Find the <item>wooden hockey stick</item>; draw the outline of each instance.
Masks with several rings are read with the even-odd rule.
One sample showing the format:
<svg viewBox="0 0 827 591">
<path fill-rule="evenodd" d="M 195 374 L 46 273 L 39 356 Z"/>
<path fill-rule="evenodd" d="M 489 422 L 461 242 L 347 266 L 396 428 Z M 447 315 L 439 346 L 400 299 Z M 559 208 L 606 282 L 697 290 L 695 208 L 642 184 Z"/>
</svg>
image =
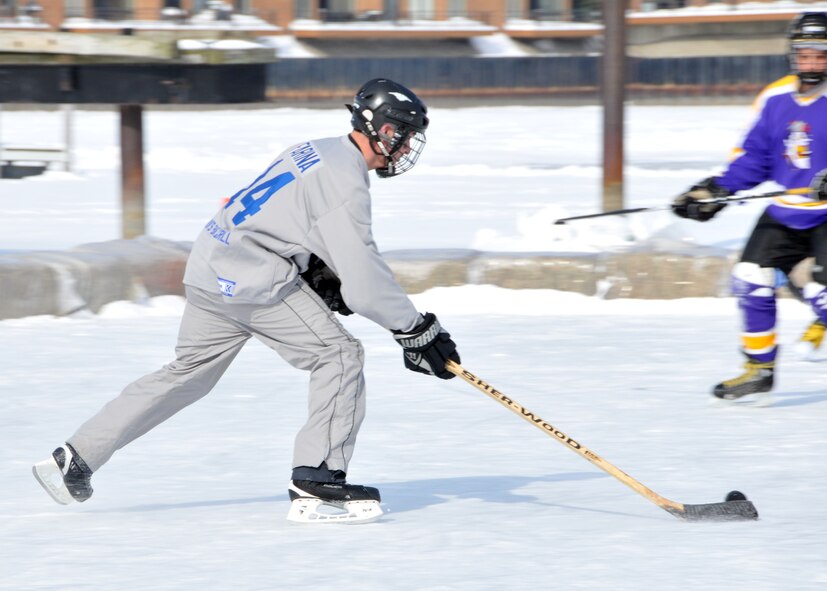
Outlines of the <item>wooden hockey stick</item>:
<svg viewBox="0 0 827 591">
<path fill-rule="evenodd" d="M 698 203 L 727 204 L 741 202 L 746 200 L 772 198 L 787 195 L 801 195 L 810 193 L 812 189 L 808 188 L 800 188 L 783 190 L 760 194 L 739 196 L 736 195 L 727 197 L 698 201 Z M 645 207 L 622 209 L 592 214 L 588 214 L 558 219 L 553 223 L 556 225 L 562 225 L 570 221 L 643 212 L 660 211 L 672 210 L 672 204 L 660 206 Z"/>
<path fill-rule="evenodd" d="M 745 499 L 698 505 L 684 504 L 672 501 L 656 493 L 610 463 L 580 443 L 473 374 L 455 362 L 449 360 L 446 364 L 446 369 L 461 378 L 573 451 L 586 459 L 664 510 L 679 518 L 690 521 L 719 521 L 756 520 L 758 516 L 757 510 L 751 501 Z"/>
</svg>

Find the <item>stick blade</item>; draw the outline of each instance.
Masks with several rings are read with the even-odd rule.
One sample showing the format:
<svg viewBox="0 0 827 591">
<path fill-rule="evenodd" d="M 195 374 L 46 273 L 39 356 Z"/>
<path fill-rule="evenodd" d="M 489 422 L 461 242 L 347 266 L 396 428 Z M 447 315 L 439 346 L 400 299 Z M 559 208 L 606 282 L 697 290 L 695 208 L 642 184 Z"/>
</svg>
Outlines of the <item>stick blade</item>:
<svg viewBox="0 0 827 591">
<path fill-rule="evenodd" d="M 738 501 L 732 501 L 715 503 L 694 505 L 690 504 L 684 504 L 682 510 L 678 509 L 666 509 L 675 516 L 688 521 L 745 521 L 758 519 L 758 513 L 756 508 L 750 500 L 740 500 Z"/>
</svg>

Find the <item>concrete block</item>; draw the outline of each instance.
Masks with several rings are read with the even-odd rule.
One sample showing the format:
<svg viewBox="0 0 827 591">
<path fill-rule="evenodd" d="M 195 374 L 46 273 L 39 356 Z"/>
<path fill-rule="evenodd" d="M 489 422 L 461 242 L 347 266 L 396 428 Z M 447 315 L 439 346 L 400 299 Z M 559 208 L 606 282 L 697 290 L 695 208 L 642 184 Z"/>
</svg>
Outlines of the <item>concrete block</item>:
<svg viewBox="0 0 827 591">
<path fill-rule="evenodd" d="M 122 240 L 82 245 L 66 251 L 41 251 L 0 255 L 0 280 L 6 288 L 6 297 L 0 299 L 0 319 L 46 314 L 65 315 L 85 308 L 96 312 L 106 303 L 121 300 L 132 300 L 164 294 L 183 295 L 182 277 L 191 244 L 146 237 L 133 240 Z"/>
<path fill-rule="evenodd" d="M 0 319 L 15 318 L 36 315 L 60 313 L 56 300 L 59 282 L 58 275 L 48 264 L 27 259 L 24 255 L 1 255 L 0 260 L 0 281 L 3 287 L 3 296 L 0 300 Z"/>
<path fill-rule="evenodd" d="M 511 289 L 553 289 L 606 298 L 668 299 L 690 297 L 716 297 L 729 295 L 729 273 L 738 257 L 737 253 L 683 245 L 661 243 L 656 247 L 651 244 L 626 252 L 586 253 L 488 253 L 464 249 L 395 251 L 384 253 L 385 259 L 402 287 L 412 295 L 434 287 L 447 287 L 471 284 L 488 284 Z M 0 319 L 46 314 L 63 315 L 82 309 L 97 312 L 104 304 L 119 300 L 135 300 L 160 295 L 183 295 L 182 279 L 191 244 L 142 236 L 134 240 L 120 240 L 82 245 L 66 251 L 48 251 L 0 255 L 0 279 L 5 289 L 5 297 L 0 300 Z M 793 274 L 795 282 L 800 285 L 807 280 L 809 265 L 806 260 Z"/>
</svg>

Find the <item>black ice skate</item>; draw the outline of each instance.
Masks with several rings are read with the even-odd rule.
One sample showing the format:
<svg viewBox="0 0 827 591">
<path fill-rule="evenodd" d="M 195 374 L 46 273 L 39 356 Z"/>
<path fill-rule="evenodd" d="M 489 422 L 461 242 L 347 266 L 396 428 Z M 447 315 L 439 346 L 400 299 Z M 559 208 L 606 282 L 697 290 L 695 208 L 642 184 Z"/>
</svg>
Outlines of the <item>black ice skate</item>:
<svg viewBox="0 0 827 591">
<path fill-rule="evenodd" d="M 716 385 L 712 393 L 716 398 L 727 401 L 750 402 L 766 402 L 766 397 L 760 395 L 772 391 L 774 380 L 774 362 L 767 362 L 763 363 L 752 360 L 748 360 L 744 365 L 745 372 L 739 376 Z"/>
<path fill-rule="evenodd" d="M 292 503 L 287 519 L 294 522 L 305 523 L 365 523 L 378 519 L 383 513 L 379 504 L 381 499 L 378 489 L 372 487 L 343 483 L 326 483 L 303 480 L 295 480 L 290 483 L 288 491 Z"/>
<path fill-rule="evenodd" d="M 82 458 L 76 454 L 70 445 L 66 444 L 53 452 L 51 457 L 34 465 L 32 470 L 36 479 L 51 497 L 59 504 L 68 504 L 73 501 L 82 502 L 90 498 L 93 492 L 91 481 L 92 472 Z"/>
</svg>

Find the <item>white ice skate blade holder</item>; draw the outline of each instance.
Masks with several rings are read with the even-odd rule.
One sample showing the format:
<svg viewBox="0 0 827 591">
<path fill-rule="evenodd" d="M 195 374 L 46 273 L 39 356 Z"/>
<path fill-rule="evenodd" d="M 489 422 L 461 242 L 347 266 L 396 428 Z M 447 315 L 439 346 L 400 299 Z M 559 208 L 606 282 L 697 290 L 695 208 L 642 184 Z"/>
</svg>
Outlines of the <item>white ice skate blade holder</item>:
<svg viewBox="0 0 827 591">
<path fill-rule="evenodd" d="M 825 359 L 822 352 L 817 348 L 813 346 L 813 343 L 805 341 L 798 341 L 793 346 L 793 351 L 798 359 L 801 361 L 816 362 L 824 361 Z"/>
<path fill-rule="evenodd" d="M 37 463 L 32 468 L 33 474 L 36 479 L 48 494 L 58 503 L 63 505 L 67 505 L 75 501 L 63 482 L 63 474 L 53 457 L 49 457 L 48 459 Z"/>
<path fill-rule="evenodd" d="M 764 408 L 772 406 L 775 401 L 772 392 L 761 392 L 757 393 L 748 394 L 739 398 L 733 399 L 724 399 L 712 396 L 711 401 L 713 405 L 736 408 L 737 407 L 747 407 Z"/>
<path fill-rule="evenodd" d="M 330 524 L 336 523 L 341 524 L 362 524 L 374 521 L 384 514 L 378 502 L 373 500 L 347 501 L 340 504 L 329 503 L 317 498 L 297 498 L 291 502 L 291 506 L 287 517 L 288 521 L 295 523 Z"/>
</svg>

